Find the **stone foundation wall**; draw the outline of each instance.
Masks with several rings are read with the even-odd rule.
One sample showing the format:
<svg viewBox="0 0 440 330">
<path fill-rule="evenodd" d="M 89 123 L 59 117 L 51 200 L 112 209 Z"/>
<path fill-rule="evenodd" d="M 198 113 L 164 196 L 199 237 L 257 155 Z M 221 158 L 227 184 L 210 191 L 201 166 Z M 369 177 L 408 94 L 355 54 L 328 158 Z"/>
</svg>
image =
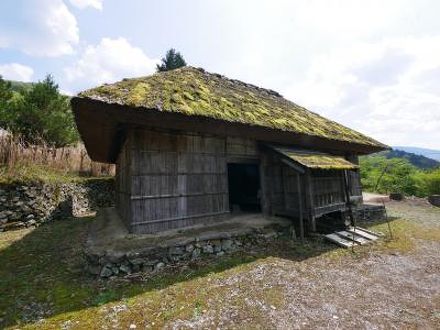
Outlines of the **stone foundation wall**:
<svg viewBox="0 0 440 330">
<path fill-rule="evenodd" d="M 45 222 L 72 216 L 81 216 L 96 210 L 101 207 L 106 207 L 114 205 L 114 179 L 91 179 L 80 183 L 50 184 L 0 185 L 0 232 L 8 230 L 40 225 Z"/>
<path fill-rule="evenodd" d="M 275 231 L 267 231 L 265 232 L 255 232 L 240 236 L 206 240 L 196 240 L 188 242 L 183 245 L 157 248 L 154 251 L 118 253 L 115 252 L 99 255 L 86 250 L 86 258 L 88 266 L 88 272 L 94 275 L 106 278 L 113 276 L 119 276 L 139 272 L 156 272 L 169 265 L 184 264 L 203 257 L 219 257 L 225 254 L 231 253 L 242 250 L 248 251 L 264 245 L 286 233 Z"/>
</svg>

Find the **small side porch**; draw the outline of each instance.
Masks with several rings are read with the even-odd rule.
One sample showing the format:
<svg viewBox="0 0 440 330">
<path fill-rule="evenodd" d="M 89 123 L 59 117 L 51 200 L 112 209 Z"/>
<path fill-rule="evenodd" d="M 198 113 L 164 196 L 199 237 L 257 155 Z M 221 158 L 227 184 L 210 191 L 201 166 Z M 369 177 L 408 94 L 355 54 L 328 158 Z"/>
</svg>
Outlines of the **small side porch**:
<svg viewBox="0 0 440 330">
<path fill-rule="evenodd" d="M 353 157 L 349 160 L 341 156 L 322 153 L 321 152 L 269 145 L 264 145 L 265 152 L 262 160 L 265 182 L 263 189 L 265 204 L 263 202 L 263 211 L 267 214 L 282 216 L 290 218 L 294 221 L 295 228 L 303 239 L 305 233 L 338 229 L 351 224 L 353 220 L 352 205 L 358 205 L 362 203 L 362 197 L 357 157 Z"/>
</svg>

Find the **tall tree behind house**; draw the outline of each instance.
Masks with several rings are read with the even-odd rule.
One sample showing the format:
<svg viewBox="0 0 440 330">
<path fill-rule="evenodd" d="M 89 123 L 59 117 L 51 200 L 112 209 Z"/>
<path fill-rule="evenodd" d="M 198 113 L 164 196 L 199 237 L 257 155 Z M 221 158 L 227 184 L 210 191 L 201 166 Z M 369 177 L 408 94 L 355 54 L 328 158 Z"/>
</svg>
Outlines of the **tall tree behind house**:
<svg viewBox="0 0 440 330">
<path fill-rule="evenodd" d="M 167 52 L 164 58 L 162 58 L 162 62 L 161 64 L 156 66 L 158 72 L 165 71 L 173 70 L 182 67 L 186 66 L 187 64 L 182 55 L 173 48 L 172 48 L 167 51 Z"/>
</svg>

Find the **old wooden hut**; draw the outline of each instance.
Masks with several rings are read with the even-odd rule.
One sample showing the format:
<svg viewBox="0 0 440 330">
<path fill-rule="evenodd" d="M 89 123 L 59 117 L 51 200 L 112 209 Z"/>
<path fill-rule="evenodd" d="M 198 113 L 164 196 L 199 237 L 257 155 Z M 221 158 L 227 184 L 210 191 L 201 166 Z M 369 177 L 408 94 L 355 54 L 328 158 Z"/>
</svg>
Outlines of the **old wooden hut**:
<svg viewBox="0 0 440 330">
<path fill-rule="evenodd" d="M 151 76 L 124 80 L 85 91 L 71 100 L 78 128 L 90 156 L 95 161 L 116 163 L 117 211 L 132 233 L 151 233 L 203 223 L 217 222 L 235 212 L 258 212 L 292 218 L 302 232 L 316 230 L 316 219 L 329 214 L 345 215 L 354 201 L 361 201 L 361 190 L 358 166 L 358 156 L 379 151 L 388 148 L 384 144 L 310 111 L 284 98 L 276 92 L 192 67 L 185 67 L 176 70 L 158 73 Z"/>
</svg>

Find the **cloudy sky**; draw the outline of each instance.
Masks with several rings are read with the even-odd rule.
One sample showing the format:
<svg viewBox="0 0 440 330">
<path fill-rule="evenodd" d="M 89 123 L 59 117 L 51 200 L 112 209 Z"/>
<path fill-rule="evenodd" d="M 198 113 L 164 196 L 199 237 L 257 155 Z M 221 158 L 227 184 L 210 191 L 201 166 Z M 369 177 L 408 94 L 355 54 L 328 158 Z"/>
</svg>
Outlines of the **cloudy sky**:
<svg viewBox="0 0 440 330">
<path fill-rule="evenodd" d="M 392 1 L 353 1 L 214 0 L 0 0 L 0 74 L 6 78 L 25 81 L 37 81 L 49 73 L 53 74 L 62 91 L 71 94 L 96 85 L 154 72 L 155 65 L 168 48 L 174 47 L 181 51 L 189 64 L 278 91 L 287 98 L 325 116 L 370 135 L 387 144 L 440 148 L 440 11 L 440 1 Z"/>
</svg>

